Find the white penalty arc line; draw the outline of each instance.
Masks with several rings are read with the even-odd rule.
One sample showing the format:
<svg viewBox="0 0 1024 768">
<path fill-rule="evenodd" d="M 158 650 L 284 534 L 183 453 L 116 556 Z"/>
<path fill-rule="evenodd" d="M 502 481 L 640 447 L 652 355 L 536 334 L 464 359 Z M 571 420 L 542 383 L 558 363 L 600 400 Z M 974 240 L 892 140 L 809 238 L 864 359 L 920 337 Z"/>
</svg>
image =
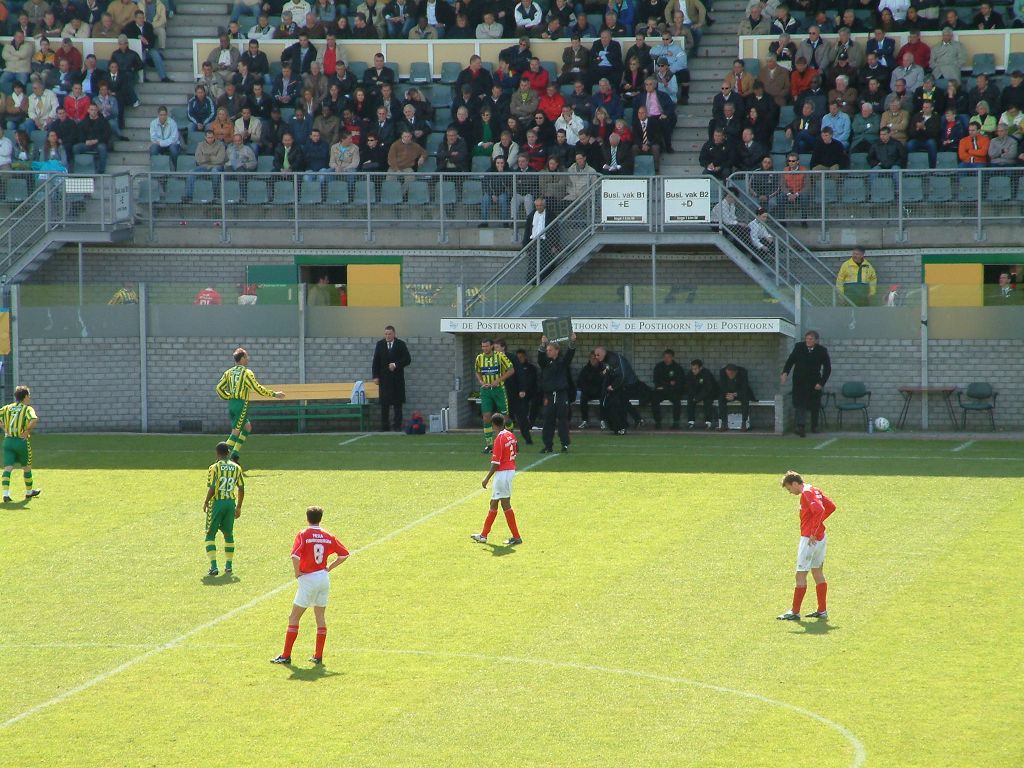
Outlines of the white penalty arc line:
<svg viewBox="0 0 1024 768">
<path fill-rule="evenodd" d="M 163 652 L 178 647 L 199 633 L 232 619 L 294 585 L 294 580 L 290 580 L 236 608 L 195 627 L 170 640 L 151 649 L 46 701 L 40 703 L 0 723 L 0 731 L 29 718 L 42 711 L 67 700 L 134 667 Z M 483 487 L 478 489 L 409 523 L 359 548 L 352 550 L 351 554 L 359 554 L 387 542 L 427 521 L 469 501 L 484 492 Z M 521 472 L 526 472 L 561 454 L 549 454 L 525 467 Z"/>
<path fill-rule="evenodd" d="M 969 440 L 953 448 L 951 452 L 959 452 L 963 451 L 971 446 L 975 444 L 976 440 Z"/>
<path fill-rule="evenodd" d="M 331 653 L 354 653 L 403 655 L 442 658 L 459 658 L 502 663 L 534 665 L 557 669 L 565 669 L 628 677 L 677 685 L 683 685 L 749 699 L 760 703 L 790 711 L 826 726 L 843 737 L 853 750 L 853 758 L 850 764 L 851 768 L 859 768 L 866 763 L 867 755 L 866 747 L 857 735 L 845 726 L 813 711 L 788 702 L 772 698 L 758 693 L 686 678 L 663 675 L 643 671 L 540 658 L 490 655 L 467 652 L 458 652 L 403 649 L 342 648 L 333 649 Z"/>
<path fill-rule="evenodd" d="M 821 450 L 830 445 L 837 442 L 838 438 L 832 438 L 824 441 L 815 446 L 814 446 L 813 450 Z"/>
</svg>

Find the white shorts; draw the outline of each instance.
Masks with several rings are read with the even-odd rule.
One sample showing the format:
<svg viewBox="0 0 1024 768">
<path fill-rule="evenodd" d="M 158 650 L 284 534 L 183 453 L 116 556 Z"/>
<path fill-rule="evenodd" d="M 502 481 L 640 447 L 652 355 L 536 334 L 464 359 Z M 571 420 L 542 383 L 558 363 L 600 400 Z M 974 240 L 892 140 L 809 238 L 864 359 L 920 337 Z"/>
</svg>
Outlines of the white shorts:
<svg viewBox="0 0 1024 768">
<path fill-rule="evenodd" d="M 328 572 L 323 570 L 302 574 L 298 579 L 298 589 L 293 603 L 303 608 L 315 607 L 327 607 L 330 584 Z"/>
<path fill-rule="evenodd" d="M 810 545 L 808 537 L 801 536 L 798 547 L 796 571 L 808 571 L 814 568 L 822 568 L 825 559 L 827 540 L 827 533 L 825 538 L 819 541 L 813 546 Z"/>
<path fill-rule="evenodd" d="M 512 482 L 515 475 L 515 470 L 502 470 L 495 473 L 493 477 L 493 483 L 492 500 L 496 500 L 510 498 L 512 493 Z"/>
</svg>

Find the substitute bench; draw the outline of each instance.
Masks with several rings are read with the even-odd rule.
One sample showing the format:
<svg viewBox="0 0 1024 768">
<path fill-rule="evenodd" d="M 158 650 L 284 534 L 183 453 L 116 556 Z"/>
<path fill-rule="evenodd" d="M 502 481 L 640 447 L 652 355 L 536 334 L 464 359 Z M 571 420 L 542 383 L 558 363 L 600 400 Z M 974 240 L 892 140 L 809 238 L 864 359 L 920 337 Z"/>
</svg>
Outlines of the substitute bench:
<svg viewBox="0 0 1024 768">
<path fill-rule="evenodd" d="M 250 399 L 249 416 L 263 420 L 295 420 L 297 430 L 302 432 L 308 420 L 359 420 L 359 430 L 364 432 L 370 402 L 379 400 L 379 386 L 371 381 L 367 381 L 362 384 L 367 403 L 351 403 L 355 382 L 343 383 L 293 384 L 267 384 L 268 389 L 285 392 L 285 398 L 278 400 L 253 393 Z"/>
</svg>

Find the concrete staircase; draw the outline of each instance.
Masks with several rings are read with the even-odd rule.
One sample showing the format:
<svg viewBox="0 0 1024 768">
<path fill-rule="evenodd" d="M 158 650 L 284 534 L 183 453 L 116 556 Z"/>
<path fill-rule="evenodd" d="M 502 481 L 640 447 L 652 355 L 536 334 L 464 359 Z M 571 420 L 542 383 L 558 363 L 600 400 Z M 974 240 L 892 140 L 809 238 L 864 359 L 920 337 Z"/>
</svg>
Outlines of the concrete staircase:
<svg viewBox="0 0 1024 768">
<path fill-rule="evenodd" d="M 679 108 L 678 124 L 673 136 L 674 154 L 663 156 L 661 174 L 666 175 L 694 174 L 699 172 L 698 156 L 701 147 L 707 139 L 707 125 L 711 118 L 712 99 L 718 94 L 722 78 L 729 72 L 738 52 L 737 31 L 748 0 L 716 0 L 713 15 L 716 22 L 710 29 L 706 28 L 697 56 L 690 59 L 689 66 L 691 81 L 689 104 Z"/>
<path fill-rule="evenodd" d="M 138 108 L 130 109 L 126 118 L 126 135 L 132 140 L 125 142 L 117 142 L 117 152 L 111 156 L 109 166 L 110 172 L 122 169 L 145 170 L 149 168 L 149 149 L 148 130 L 159 106 L 183 106 L 192 94 L 194 79 L 192 64 L 192 39 L 197 38 L 215 38 L 220 27 L 227 27 L 231 4 L 197 0 L 177 0 L 177 13 L 167 24 L 167 46 L 163 53 L 168 75 L 175 82 L 165 83 L 157 82 L 155 71 L 147 67 L 147 76 L 151 81 L 137 86 L 137 93 L 142 104 Z"/>
</svg>

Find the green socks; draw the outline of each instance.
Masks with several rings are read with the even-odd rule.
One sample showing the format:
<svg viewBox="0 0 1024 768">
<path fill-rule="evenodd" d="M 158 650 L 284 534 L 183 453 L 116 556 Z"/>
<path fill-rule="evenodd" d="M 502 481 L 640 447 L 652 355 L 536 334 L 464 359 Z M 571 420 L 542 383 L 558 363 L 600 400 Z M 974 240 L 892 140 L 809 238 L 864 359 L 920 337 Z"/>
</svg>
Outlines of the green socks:
<svg viewBox="0 0 1024 768">
<path fill-rule="evenodd" d="M 29 469 L 24 472 L 24 479 L 26 490 L 31 490 L 33 486 L 33 480 L 32 473 Z"/>
</svg>

